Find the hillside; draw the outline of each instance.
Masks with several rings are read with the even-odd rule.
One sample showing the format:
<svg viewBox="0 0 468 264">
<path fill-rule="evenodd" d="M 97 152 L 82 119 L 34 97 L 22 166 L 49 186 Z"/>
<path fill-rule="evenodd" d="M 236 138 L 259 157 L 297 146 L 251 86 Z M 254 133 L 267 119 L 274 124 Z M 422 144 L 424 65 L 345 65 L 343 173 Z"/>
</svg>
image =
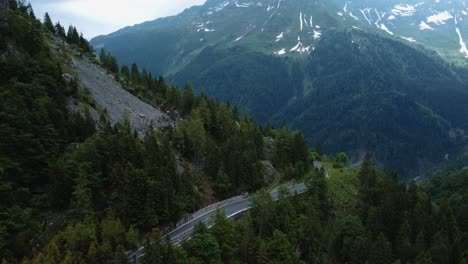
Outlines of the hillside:
<svg viewBox="0 0 468 264">
<path fill-rule="evenodd" d="M 108 53 L 99 62 L 89 45 L 72 25 L 68 34 L 59 23 L 53 24 L 47 14 L 43 23 L 36 18 L 32 7 L 21 2 L 9 1 L 9 5 L 0 11 L 0 89 L 1 93 L 0 108 L 0 228 L 0 262 L 8 263 L 128 263 L 126 252 L 142 245 L 146 234 L 153 229 L 168 231 L 185 216 L 208 204 L 248 191 L 254 191 L 268 185 L 273 179 L 264 176 L 264 164 L 271 164 L 280 172 L 288 171 L 292 177 L 300 177 L 312 170 L 308 148 L 301 133 L 285 129 L 264 131 L 246 115 L 239 117 L 233 108 L 203 96 L 196 96 L 189 86 L 184 92 L 166 83 L 162 78 L 154 78 L 134 65 L 130 75 L 115 73 L 107 62 L 113 61 Z M 266 151 L 264 139 L 268 138 L 270 148 Z M 171 120 L 160 109 L 171 112 Z M 146 102 L 139 99 L 143 94 Z"/>
<path fill-rule="evenodd" d="M 468 256 L 466 221 L 466 169 L 442 173 L 420 184 L 399 182 L 397 173 L 380 171 L 366 155 L 359 171 L 352 167 L 346 153 L 339 153 L 336 157 L 321 155 L 319 146 L 316 150 L 309 149 L 303 134 L 285 127 L 259 126 L 246 114 L 239 115 L 235 108 L 203 95 L 196 95 L 189 84 L 183 91 L 135 65 L 119 67 L 113 54 L 103 52 L 97 56 L 75 27 L 70 26 L 68 32 L 46 14 L 42 23 L 37 19 L 31 6 L 21 1 L 0 1 L 0 180 L 0 260 L 1 264 L 58 263 L 94 263 L 129 264 L 129 254 L 137 249 L 141 263 L 197 264 L 208 263 L 358 263 L 381 264 L 404 263 L 466 263 Z M 463 79 L 464 73 L 432 62 L 438 59 L 422 53 L 418 56 L 399 42 L 383 41 L 378 45 L 393 53 L 398 49 L 405 57 L 393 56 L 394 60 L 421 61 L 428 67 L 423 72 L 431 74 L 428 82 L 447 76 Z M 349 43 L 349 36 L 363 48 L 371 49 L 364 44 L 383 40 L 377 36 L 352 32 L 330 38 L 334 44 Z M 436 116 L 419 103 L 406 99 L 413 112 L 421 114 L 430 125 L 438 119 L 443 129 L 450 116 Z M 175 247 L 166 235 L 182 222 L 191 229 L 189 238 Z M 319 67 L 311 61 L 302 61 L 299 67 L 312 76 L 329 76 L 327 67 Z M 242 217 L 232 222 L 211 204 L 220 201 Z M 404 82 L 390 95 L 400 100 L 406 87 Z M 363 56 L 354 55 L 346 59 L 359 66 Z M 204 223 L 193 225 L 193 213 L 204 218 Z M 413 69 L 398 70 L 410 77 L 419 73 Z M 368 90 L 362 97 L 379 103 Z M 141 121 L 142 117 L 154 120 L 152 125 Z M 418 90 L 430 102 L 432 97 Z M 331 61 L 333 68 L 339 68 L 339 63 Z M 206 219 L 208 209 L 214 219 Z M 370 88 L 351 85 L 352 89 Z M 459 89 L 456 82 L 449 89 Z M 383 92 L 376 85 L 376 93 Z M 380 73 L 382 80 L 389 77 Z M 232 201 L 247 202 L 239 205 Z"/>
<path fill-rule="evenodd" d="M 225 50 L 221 48 L 205 49 L 201 55 L 171 79 L 176 80 L 190 80 L 198 90 L 240 106 L 246 107 L 257 120 L 278 125 L 284 122 L 303 131 L 310 144 L 321 144 L 325 152 L 336 153 L 343 149 L 356 161 L 367 152 L 371 152 L 380 164 L 397 170 L 404 176 L 425 174 L 435 164 L 443 162 L 447 154 L 455 159 L 463 154 L 466 138 L 468 108 L 464 102 L 468 99 L 468 90 L 466 84 L 467 71 L 452 67 L 430 52 L 416 50 L 398 41 L 388 39 L 356 29 L 344 31 L 330 32 L 317 45 L 313 54 L 305 60 L 284 59 L 234 48 Z M 215 57 L 217 62 L 210 63 Z"/>
<path fill-rule="evenodd" d="M 136 61 L 154 74 L 162 74 L 169 80 L 182 87 L 188 80 L 192 83 L 196 92 L 202 92 L 246 110 L 260 123 L 285 124 L 303 130 L 310 145 L 321 144 L 325 153 L 335 154 L 344 149 L 355 163 L 360 161 L 366 152 L 371 152 L 381 166 L 396 169 L 405 177 L 421 176 L 449 160 L 453 162 L 465 157 L 467 118 L 468 110 L 465 103 L 468 97 L 467 74 L 465 70 L 454 67 L 432 52 L 407 39 L 411 37 L 420 38 L 402 31 L 401 35 L 387 33 L 376 20 L 369 24 L 358 10 L 373 3 L 348 3 L 345 9 L 342 1 L 263 1 L 258 3 L 211 0 L 201 6 L 193 7 L 174 17 L 163 18 L 123 29 L 110 35 L 97 37 L 90 42 L 99 48 L 104 47 L 125 63 Z M 393 23 L 405 24 L 409 17 L 403 14 L 386 24 L 393 29 Z M 429 7 L 419 6 L 416 17 L 433 15 L 432 11 L 418 14 Z M 441 23 L 435 31 L 447 32 Z M 395 6 L 388 3 L 379 6 Z M 455 10 L 464 11 L 455 6 Z"/>
</svg>

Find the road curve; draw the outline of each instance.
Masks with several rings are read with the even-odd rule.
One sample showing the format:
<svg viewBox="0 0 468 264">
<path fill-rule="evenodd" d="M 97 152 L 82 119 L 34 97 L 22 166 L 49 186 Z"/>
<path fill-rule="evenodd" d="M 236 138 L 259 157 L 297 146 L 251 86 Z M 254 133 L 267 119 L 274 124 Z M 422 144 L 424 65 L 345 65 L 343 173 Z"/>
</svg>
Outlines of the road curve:
<svg viewBox="0 0 468 264">
<path fill-rule="evenodd" d="M 209 226 L 210 224 L 210 220 L 215 214 L 217 210 L 223 211 L 228 218 L 233 218 L 240 214 L 241 214 L 250 209 L 252 205 L 250 197 L 237 196 L 232 198 L 207 207 L 198 211 L 192 215 L 193 219 L 181 224 L 167 235 L 173 244 L 177 245 L 191 236 L 194 227 L 197 223 L 202 222 Z M 285 187 L 294 195 L 302 193 L 307 190 L 307 186 L 303 183 L 299 184 L 293 184 L 281 185 Z M 128 255 L 132 263 L 138 264 L 140 259 L 144 254 L 144 247 L 142 247 Z M 280 194 L 279 187 L 270 191 L 273 200 L 279 200 Z"/>
</svg>

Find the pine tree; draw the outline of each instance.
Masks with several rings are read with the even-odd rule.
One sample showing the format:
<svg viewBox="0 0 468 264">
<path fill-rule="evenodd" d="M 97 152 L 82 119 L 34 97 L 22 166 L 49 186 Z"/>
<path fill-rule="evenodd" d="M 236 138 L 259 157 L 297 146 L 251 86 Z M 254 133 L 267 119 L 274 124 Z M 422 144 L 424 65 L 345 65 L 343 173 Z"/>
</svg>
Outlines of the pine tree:
<svg viewBox="0 0 468 264">
<path fill-rule="evenodd" d="M 91 182 L 89 179 L 91 172 L 90 164 L 82 164 L 78 169 L 78 178 L 75 179 L 75 184 L 73 194 L 72 207 L 79 213 L 85 216 L 92 214 L 93 210 L 92 194 L 91 187 Z"/>
<path fill-rule="evenodd" d="M 129 262 L 129 260 L 124 247 L 122 245 L 118 245 L 114 254 L 113 261 L 114 264 L 128 264 Z"/>
<path fill-rule="evenodd" d="M 287 238 L 285 234 L 278 230 L 274 230 L 272 239 L 267 245 L 269 258 L 271 259 L 273 263 L 289 263 L 293 264 L 296 263 L 300 263 L 300 262 L 295 253 L 296 252 L 294 248 Z"/>
<path fill-rule="evenodd" d="M 401 227 L 398 235 L 397 242 L 397 249 L 398 255 L 400 259 L 404 263 L 405 263 L 412 258 L 412 247 L 410 238 L 411 234 L 410 226 L 409 225 L 408 221 L 405 220 L 405 221 Z"/>
<path fill-rule="evenodd" d="M 231 263 L 235 260 L 236 252 L 238 247 L 236 233 L 233 223 L 228 219 L 226 217 L 224 213 L 218 210 L 217 209 L 213 222 L 214 224 L 210 230 L 213 236 L 217 241 L 219 245 L 220 250 L 223 263 Z"/>
<path fill-rule="evenodd" d="M 140 73 L 138 67 L 134 62 L 131 67 L 131 79 L 134 84 L 139 84 L 141 81 Z"/>
<path fill-rule="evenodd" d="M 55 35 L 56 31 L 55 32 L 55 28 L 51 19 L 48 13 L 46 12 L 44 17 L 44 21 L 43 23 L 46 29 L 50 31 L 51 33 Z"/>
<path fill-rule="evenodd" d="M 181 109 L 183 114 L 189 114 L 192 110 L 194 108 L 195 100 L 195 96 L 193 90 L 193 89 L 190 83 L 188 83 L 185 88 L 183 93 L 182 100 L 182 104 Z"/>
<path fill-rule="evenodd" d="M 60 263 L 61 259 L 61 255 L 57 245 L 55 242 L 51 242 L 47 248 L 45 259 L 45 262 L 48 263 Z"/>
<path fill-rule="evenodd" d="M 430 252 L 425 252 L 423 251 L 417 256 L 414 263 L 417 264 L 430 264 L 434 263 L 432 261 L 431 254 L 428 253 Z"/>
<path fill-rule="evenodd" d="M 88 263 L 95 264 L 99 263 L 99 254 L 98 247 L 99 247 L 96 241 L 92 241 L 89 247 L 87 254 L 87 259 Z"/>
<path fill-rule="evenodd" d="M 391 245 L 390 243 L 382 233 L 380 233 L 380 234 L 377 238 L 377 239 L 372 245 L 369 253 L 368 260 L 369 264 L 389 264 L 393 262 L 392 255 Z"/>
<path fill-rule="evenodd" d="M 54 31 L 56 36 L 62 38 L 66 38 L 66 35 L 64 27 L 59 23 L 61 22 L 57 22 L 54 27 Z"/>
</svg>

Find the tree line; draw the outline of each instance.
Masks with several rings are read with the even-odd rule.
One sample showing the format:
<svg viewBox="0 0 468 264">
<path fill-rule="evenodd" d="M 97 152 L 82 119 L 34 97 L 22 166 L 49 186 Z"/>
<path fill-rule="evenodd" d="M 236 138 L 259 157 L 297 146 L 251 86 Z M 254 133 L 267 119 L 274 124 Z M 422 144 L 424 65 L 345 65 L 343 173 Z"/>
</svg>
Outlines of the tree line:
<svg viewBox="0 0 468 264">
<path fill-rule="evenodd" d="M 116 76 L 130 92 L 167 111 L 179 122 L 173 129 L 160 130 L 152 127 L 143 135 L 139 135 L 132 128 L 128 119 L 112 126 L 103 111 L 99 121 L 92 118 L 89 110 L 93 105 L 83 99 L 86 91 L 76 79 L 68 82 L 63 79 L 62 56 L 51 51 L 49 44 L 51 33 L 72 45 L 74 49 L 83 50 L 82 56 L 90 56 L 74 27 L 64 35 L 63 27 L 52 26 L 47 14 L 43 23 L 36 19 L 30 6 L 16 1 L 7 14 L 8 24 L 0 24 L 0 50 L 6 56 L 0 57 L 0 120 L 0 190 L 0 257 L 3 263 L 104 263 L 120 263 L 124 261 L 124 252 L 142 244 L 142 237 L 153 229 L 165 230 L 181 218 L 203 206 L 204 196 L 213 188 L 216 199 L 221 199 L 246 191 L 253 191 L 266 185 L 261 161 L 271 156 L 282 157 L 274 161 L 278 168 L 305 167 L 310 160 L 307 151 L 299 158 L 291 148 L 303 143 L 301 150 L 308 147 L 298 134 L 284 128 L 281 133 L 273 129 L 262 128 L 246 115 L 240 115 L 236 109 L 202 95 L 195 95 L 190 84 L 183 90 L 166 83 L 162 77 L 154 78 L 151 74 L 135 65 L 119 68 Z M 71 98 L 87 106 L 80 112 L 70 111 L 67 104 Z M 280 135 L 287 148 L 274 147 L 268 150 L 264 141 L 279 141 Z M 107 60 L 111 55 L 107 53 L 99 62 L 111 71 L 116 59 Z"/>
<path fill-rule="evenodd" d="M 366 159 L 358 175 L 358 192 L 353 206 L 343 213 L 333 206 L 333 197 L 329 196 L 328 183 L 323 173 L 318 172 L 314 174 L 309 183 L 307 193 L 274 202 L 268 192 L 262 192 L 253 197 L 253 208 L 246 215 L 236 222 L 230 221 L 219 211 L 212 221 L 213 226 L 209 231 L 202 223 L 197 226 L 190 240 L 184 241 L 181 247 L 174 248 L 168 243 L 146 244 L 150 253 L 144 256 L 143 263 L 356 263 L 382 264 L 413 263 L 419 264 L 436 263 L 466 263 L 468 255 L 466 233 L 462 232 L 451 207 L 447 201 L 433 203 L 429 194 L 414 183 L 408 185 L 399 183 L 394 173 L 381 171 Z M 289 195 L 286 189 L 282 194 L 287 198 Z"/>
</svg>

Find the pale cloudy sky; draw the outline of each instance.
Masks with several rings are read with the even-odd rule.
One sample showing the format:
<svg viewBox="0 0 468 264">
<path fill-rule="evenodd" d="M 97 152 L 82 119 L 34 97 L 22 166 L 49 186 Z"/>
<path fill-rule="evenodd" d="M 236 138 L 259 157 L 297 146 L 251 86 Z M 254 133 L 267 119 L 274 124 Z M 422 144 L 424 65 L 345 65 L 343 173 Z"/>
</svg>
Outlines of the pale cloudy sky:
<svg viewBox="0 0 468 264">
<path fill-rule="evenodd" d="M 67 28 L 69 24 L 75 25 L 79 31 L 83 32 L 84 36 L 89 39 L 98 35 L 111 33 L 123 27 L 140 23 L 158 18 L 177 14 L 190 6 L 203 4 L 206 0 L 30 0 L 37 17 L 42 18 L 47 11 L 54 22 L 59 21 Z"/>
</svg>

